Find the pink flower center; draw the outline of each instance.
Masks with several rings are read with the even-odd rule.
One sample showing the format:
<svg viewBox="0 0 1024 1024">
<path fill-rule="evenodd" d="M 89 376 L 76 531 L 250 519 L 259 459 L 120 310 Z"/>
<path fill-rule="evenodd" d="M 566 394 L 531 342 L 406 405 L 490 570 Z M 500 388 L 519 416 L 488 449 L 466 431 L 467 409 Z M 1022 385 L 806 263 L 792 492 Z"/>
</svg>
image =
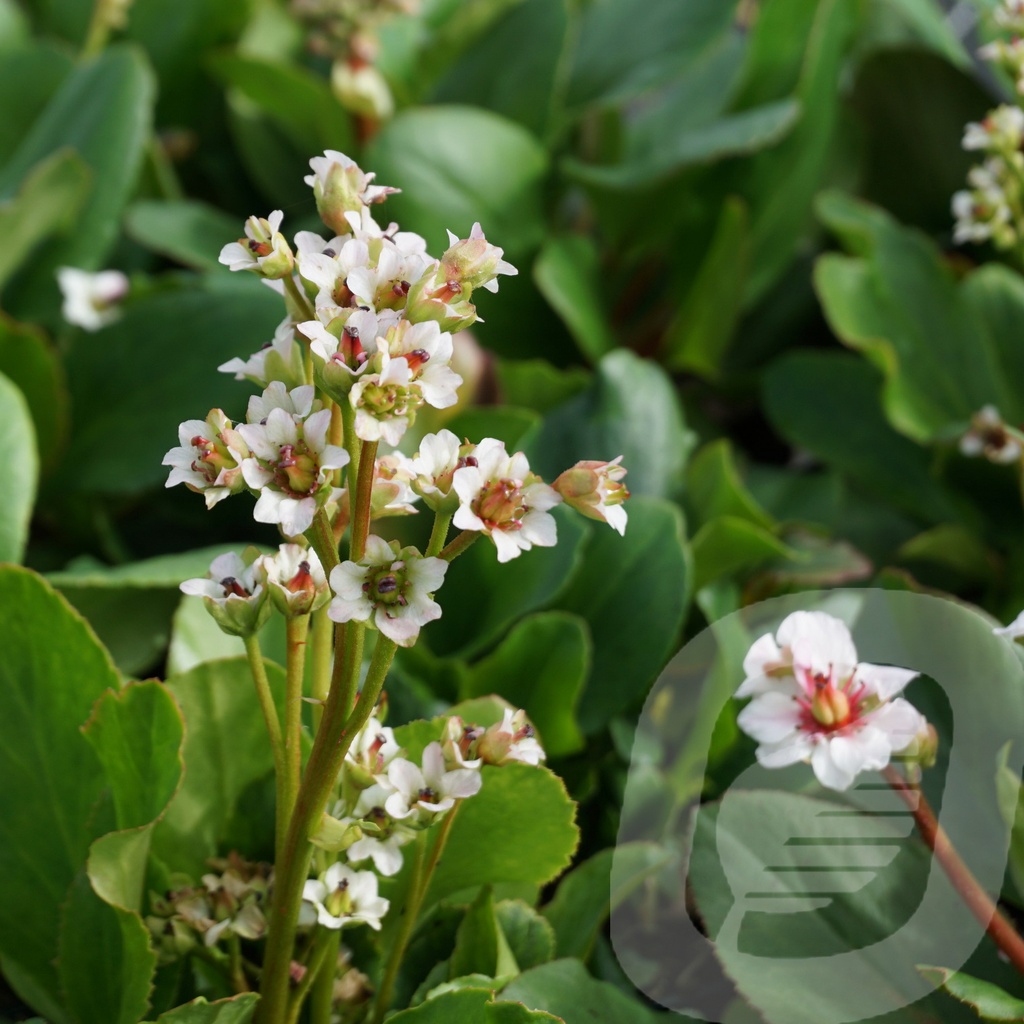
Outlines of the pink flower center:
<svg viewBox="0 0 1024 1024">
<path fill-rule="evenodd" d="M 806 668 L 796 667 L 796 675 L 806 694 L 796 698 L 801 711 L 799 728 L 806 732 L 830 734 L 857 725 L 864 713 L 864 704 L 867 691 L 863 684 L 854 682 L 855 672 L 838 684 L 832 667 L 827 673 L 816 673 Z"/>
</svg>

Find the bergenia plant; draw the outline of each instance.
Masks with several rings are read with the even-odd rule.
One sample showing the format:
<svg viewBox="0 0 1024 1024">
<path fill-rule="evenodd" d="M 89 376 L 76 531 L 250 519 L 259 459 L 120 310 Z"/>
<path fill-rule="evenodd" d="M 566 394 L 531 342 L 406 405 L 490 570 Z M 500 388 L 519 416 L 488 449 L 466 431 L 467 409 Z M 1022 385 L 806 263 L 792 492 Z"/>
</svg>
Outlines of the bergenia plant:
<svg viewBox="0 0 1024 1024">
<path fill-rule="evenodd" d="M 527 457 L 494 438 L 464 439 L 444 429 L 422 436 L 412 456 L 397 450 L 423 410 L 451 408 L 463 381 L 452 367 L 454 334 L 476 322 L 476 292 L 497 292 L 499 276 L 517 273 L 477 224 L 435 259 L 420 236 L 377 223 L 369 209 L 398 189 L 380 185 L 344 154 L 330 151 L 311 160 L 310 184 L 328 236 L 300 231 L 291 244 L 282 233 L 282 211 L 248 219 L 240 239 L 223 247 L 219 260 L 231 271 L 256 274 L 281 294 L 286 314 L 269 346 L 225 363 L 220 369 L 261 389 L 249 401 L 245 422 L 233 423 L 220 408 L 182 424 L 177 445 L 167 452 L 168 486 L 181 484 L 204 496 L 208 508 L 246 492 L 257 522 L 278 525 L 282 542 L 275 553 L 225 554 L 213 561 L 208 577 L 183 583 L 182 591 L 201 597 L 220 629 L 243 639 L 276 770 L 276 823 L 273 867 L 243 864 L 167 893 L 149 920 L 168 962 L 197 948 L 226 949 L 237 987 L 259 987 L 261 1024 L 297 1021 L 310 994 L 332 992 L 339 970 L 341 942 L 355 928 L 388 936 L 369 1019 L 381 1021 L 390 1008 L 396 979 L 430 882 L 460 807 L 481 792 L 484 766 L 538 766 L 547 758 L 540 738 L 522 710 L 505 707 L 499 720 L 474 723 L 455 717 L 437 722 L 435 737 L 414 752 L 403 749 L 385 720 L 384 685 L 397 649 L 412 647 L 444 612 L 444 582 L 451 563 L 483 536 L 502 564 L 558 542 L 553 507 L 563 503 L 624 533 L 627 522 L 622 462 L 580 461 L 549 484 L 531 469 Z M 257 638 L 271 616 L 282 616 L 288 640 L 284 716 L 280 716 Z M 424 550 L 388 538 L 383 520 L 419 511 L 433 512 L 433 525 Z M 408 890 L 398 903 L 381 894 L 380 882 L 397 874 L 411 855 L 413 866 Z M 237 955 L 239 937 L 260 945 L 259 964 L 249 968 Z M 302 720 L 306 705 L 311 706 L 311 731 Z"/>
</svg>

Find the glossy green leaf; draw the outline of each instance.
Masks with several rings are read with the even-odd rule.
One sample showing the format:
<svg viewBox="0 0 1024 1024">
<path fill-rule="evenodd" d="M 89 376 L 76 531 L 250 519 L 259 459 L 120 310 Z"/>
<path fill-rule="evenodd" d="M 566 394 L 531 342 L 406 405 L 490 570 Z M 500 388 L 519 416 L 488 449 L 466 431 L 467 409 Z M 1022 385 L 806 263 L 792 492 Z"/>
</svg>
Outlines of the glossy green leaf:
<svg viewBox="0 0 1024 1024">
<path fill-rule="evenodd" d="M 589 1024 L 621 1024 L 627 1020 L 632 1024 L 646 1024 L 654 1019 L 654 1014 L 640 1001 L 632 998 L 610 983 L 598 980 L 591 976 L 584 965 L 577 959 L 559 959 L 524 972 L 510 983 L 501 993 L 503 999 L 522 1002 L 525 1006 L 549 1012 L 564 1020 L 568 1024 L 585 1021 Z"/>
<path fill-rule="evenodd" d="M 697 525 L 703 525 L 721 516 L 739 518 L 768 531 L 775 526 L 774 520 L 750 493 L 742 480 L 734 449 L 727 439 L 720 439 L 704 446 L 695 454 L 687 469 L 686 493 L 687 505 Z"/>
<path fill-rule="evenodd" d="M 5 610 L 0 625 L 0 641 L 5 652 L 0 674 L 0 871 L 6 882 L 0 890 L 0 951 L 5 975 L 18 992 L 55 1023 L 67 1019 L 60 1007 L 55 961 L 60 911 L 74 879 L 82 872 L 94 833 L 93 809 L 104 787 L 101 764 L 79 730 L 104 690 L 120 687 L 116 671 L 84 621 L 40 578 L 27 570 L 0 566 L 0 603 Z"/>
<path fill-rule="evenodd" d="M 544 245 L 533 266 L 533 276 L 538 288 L 565 324 L 584 356 L 595 362 L 618 345 L 604 303 L 598 251 L 592 241 L 580 234 L 551 237 Z"/>
<path fill-rule="evenodd" d="M 468 988 L 455 991 L 448 991 L 419 1005 L 388 1018 L 396 1024 L 552 1024 L 559 1019 L 546 1014 L 535 1012 L 511 1002 L 495 1001 L 492 990 L 484 988 Z"/>
<path fill-rule="evenodd" d="M 544 612 L 521 619 L 491 654 L 474 664 L 466 678 L 462 694 L 463 698 L 497 693 L 514 706 L 524 708 L 537 730 L 548 756 L 563 756 L 582 749 L 583 741 L 574 717 L 584 682 L 589 672 L 591 659 L 591 643 L 585 622 L 577 617 L 559 612 Z"/>
<path fill-rule="evenodd" d="M 582 567 L 557 605 L 586 619 L 593 642 L 593 667 L 580 702 L 579 725 L 587 734 L 597 731 L 613 716 L 640 700 L 677 646 L 693 586 L 682 515 L 676 506 L 654 498 L 630 499 L 629 522 L 624 538 L 606 526 L 594 531 Z"/>
<path fill-rule="evenodd" d="M 495 912 L 498 924 L 519 969 L 525 970 L 551 960 L 555 954 L 555 932 L 548 920 L 522 900 L 503 900 L 495 905 Z"/>
<path fill-rule="evenodd" d="M 6 164 L 38 119 L 74 65 L 72 57 L 62 49 L 47 43 L 37 42 L 4 53 L 0 68 L 0 166 Z"/>
<path fill-rule="evenodd" d="M 952 500 L 933 475 L 929 451 L 896 433 L 885 420 L 881 406 L 882 377 L 863 359 L 835 352 L 791 351 L 773 363 L 764 376 L 763 391 L 766 413 L 773 425 L 794 447 L 811 452 L 828 465 L 843 472 L 873 494 L 905 512 L 925 520 L 948 519 L 957 515 Z"/>
<path fill-rule="evenodd" d="M 212 70 L 222 82 L 238 91 L 276 124 L 300 154 L 308 154 L 306 160 L 329 148 L 351 153 L 354 141 L 350 116 L 335 98 L 327 82 L 321 77 L 294 65 L 237 54 L 220 54 L 211 61 Z"/>
<path fill-rule="evenodd" d="M 251 387 L 217 372 L 217 366 L 233 356 L 246 357 L 271 338 L 283 312 L 280 298 L 254 280 L 203 285 L 179 291 L 156 293 L 131 305 L 121 320 L 104 331 L 102 345 L 82 345 L 74 347 L 68 359 L 68 376 L 75 415 L 75 432 L 60 468 L 62 486 L 77 490 L 128 495 L 164 483 L 168 469 L 160 465 L 165 452 L 177 444 L 178 424 L 189 418 L 204 418 L 212 407 L 221 407 L 235 419 L 243 417 Z M 145 356 L 151 366 L 160 366 L 160 373 L 138 374 L 140 337 L 145 339 Z M 121 428 L 124 423 L 132 423 L 130 432 Z M 113 450 L 108 440 L 117 437 Z"/>
<path fill-rule="evenodd" d="M 471 407 L 461 412 L 444 425 L 460 438 L 467 438 L 477 441 L 485 437 L 493 437 L 502 441 L 510 452 L 516 450 L 521 438 L 538 425 L 540 417 L 530 409 L 517 408 L 511 405 L 503 406 Z"/>
<path fill-rule="evenodd" d="M 0 510 L 0 562 L 20 562 L 27 542 L 30 521 L 35 500 L 39 471 L 39 462 L 34 430 L 29 409 L 21 392 L 7 377 L 0 375 L 0 469 L 6 481 L 6 491 Z"/>
<path fill-rule="evenodd" d="M 742 574 L 772 560 L 796 558 L 797 553 L 769 531 L 747 520 L 731 516 L 722 516 L 706 523 L 694 536 L 691 542 L 693 565 L 693 588 L 697 592 L 716 580 Z"/>
<path fill-rule="evenodd" d="M 686 426 L 674 386 L 661 368 L 621 348 L 602 358 L 590 388 L 548 414 L 537 433 L 524 441 L 524 448 L 535 471 L 550 481 L 581 459 L 610 460 L 622 454 L 628 471 L 627 484 L 631 493 L 671 497 L 679 491 L 682 475 L 694 438 Z"/>
<path fill-rule="evenodd" d="M 15 271 L 23 265 L 39 243 L 52 235 L 69 230 L 88 192 L 91 176 L 89 168 L 71 149 L 62 149 L 45 158 L 29 172 L 15 196 L 0 206 L 0 232 L 6 240 L 0 254 L 0 291 Z"/>
<path fill-rule="evenodd" d="M 482 790 L 461 805 L 442 858 L 430 883 L 426 906 L 457 891 L 475 886 L 511 882 L 542 884 L 557 876 L 569 863 L 578 841 L 578 833 L 574 821 L 575 806 L 568 796 L 560 779 L 546 768 L 513 764 L 498 768 L 484 766 Z M 488 836 L 487 845 L 481 845 L 480 836 Z M 531 850 L 529 859 L 521 855 L 524 849 Z"/>
<path fill-rule="evenodd" d="M 544 231 L 541 204 L 541 183 L 547 171 L 547 155 L 537 140 L 519 125 L 485 111 L 455 105 L 405 110 L 387 124 L 371 145 L 364 163 L 375 170 L 379 182 L 401 188 L 403 193 L 388 199 L 387 212 L 407 230 L 415 230 L 426 237 L 429 251 L 443 251 L 447 244 L 446 228 L 465 238 L 475 220 L 481 223 L 488 239 L 502 248 L 513 261 L 539 245 Z"/>
<path fill-rule="evenodd" d="M 449 964 L 449 976 L 452 980 L 473 974 L 494 978 L 518 972 L 518 968 L 496 919 L 493 892 L 490 886 L 484 886 L 466 913 L 457 931 L 455 946 Z"/>
<path fill-rule="evenodd" d="M 897 225 L 884 211 L 836 193 L 826 193 L 818 203 L 818 213 L 854 256 L 827 255 L 818 260 L 814 281 L 830 324 L 844 343 L 866 355 L 885 375 L 883 402 L 887 418 L 900 431 L 921 442 L 964 428 L 972 413 L 990 402 L 1011 420 L 1024 419 L 1024 397 L 1007 373 L 1016 370 L 1022 358 L 1007 329 L 1008 315 L 1024 297 L 1020 285 L 1010 284 L 1010 274 L 983 272 L 977 284 L 970 277 L 960 288 L 935 245 L 920 233 Z"/>
<path fill-rule="evenodd" d="M 582 368 L 563 370 L 556 368 L 543 359 L 521 360 L 500 359 L 497 364 L 496 371 L 501 398 L 510 405 L 529 408 L 544 414 L 585 389 L 591 375 Z"/>
<path fill-rule="evenodd" d="M 925 978 L 937 984 L 956 999 L 972 1007 L 982 1020 L 1002 1022 L 1024 1022 L 1024 1000 L 1015 997 L 992 983 L 946 968 L 921 965 L 918 969 Z"/>
<path fill-rule="evenodd" d="M 210 1003 L 206 999 L 201 997 L 167 1012 L 158 1017 L 156 1024 L 251 1024 L 259 999 L 255 993 L 245 993 Z"/>
<path fill-rule="evenodd" d="M 224 852 L 219 848 L 246 788 L 273 771 L 271 751 L 246 660 L 203 663 L 186 673 L 169 679 L 166 685 L 181 708 L 186 728 L 184 759 L 188 769 L 183 785 L 154 831 L 153 850 L 166 864 L 199 877 L 205 867 L 206 859 Z M 268 676 L 283 716 L 284 671 L 271 663 L 267 664 Z M 273 834 L 273 818 L 262 823 L 267 834 Z"/>
<path fill-rule="evenodd" d="M 34 261 L 27 277 L 20 281 L 16 313 L 27 309 L 42 314 L 54 306 L 58 294 L 54 274 L 57 266 L 70 265 L 93 271 L 102 267 L 116 238 L 121 214 L 135 184 L 150 135 L 155 84 L 143 55 L 130 47 L 113 47 L 76 69 L 65 81 L 0 175 L 0 196 L 11 197 L 35 165 L 58 150 L 72 147 L 92 173 L 92 188 L 79 216 L 59 247 L 52 247 L 45 257 Z"/>
<path fill-rule="evenodd" d="M 723 206 L 712 243 L 665 338 L 663 356 L 666 365 L 675 370 L 690 370 L 712 379 L 719 378 L 723 359 L 739 319 L 748 257 L 748 213 L 741 200 L 731 197 Z"/>
<path fill-rule="evenodd" d="M 43 465 L 48 466 L 52 464 L 65 437 L 68 423 L 68 400 L 62 365 L 53 347 L 42 332 L 31 326 L 17 323 L 0 314 L 0 371 L 20 388 L 31 413 L 36 440 Z"/>
<path fill-rule="evenodd" d="M 543 915 L 555 931 L 557 956 L 587 959 L 597 936 L 611 912 L 650 875 L 665 866 L 670 860 L 670 851 L 652 842 L 630 842 L 602 850 L 577 866 L 561 880 L 552 899 L 543 909 Z"/>
<path fill-rule="evenodd" d="M 130 237 L 152 251 L 196 270 L 221 272 L 218 256 L 223 245 L 236 240 L 243 231 L 242 223 L 211 206 L 196 200 L 139 200 L 132 204 L 126 212 L 125 228 Z"/>
<path fill-rule="evenodd" d="M 442 618 L 426 628 L 422 637 L 433 651 L 445 655 L 458 653 L 465 658 L 484 650 L 518 619 L 551 603 L 574 576 L 582 562 L 588 529 L 580 517 L 558 508 L 554 512 L 558 527 L 558 543 L 553 549 L 535 548 L 508 563 L 498 564 L 492 544 L 483 537 L 453 563 L 446 576 L 445 589 L 440 598 L 443 610 Z"/>
</svg>

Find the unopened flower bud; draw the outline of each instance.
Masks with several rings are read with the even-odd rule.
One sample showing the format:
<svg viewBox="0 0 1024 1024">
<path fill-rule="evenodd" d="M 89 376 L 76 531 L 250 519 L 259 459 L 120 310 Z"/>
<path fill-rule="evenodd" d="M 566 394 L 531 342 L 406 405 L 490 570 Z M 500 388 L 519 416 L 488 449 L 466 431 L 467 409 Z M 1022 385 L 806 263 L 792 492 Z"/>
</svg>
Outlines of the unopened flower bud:
<svg viewBox="0 0 1024 1024">
<path fill-rule="evenodd" d="M 233 271 L 251 271 L 267 279 L 280 279 L 290 275 L 294 271 L 295 262 L 294 255 L 289 244 L 279 229 L 283 218 L 282 210 L 273 212 L 268 219 L 253 217 L 248 218 L 245 225 L 245 237 L 223 247 L 219 256 L 219 262 L 226 265 Z"/>
<path fill-rule="evenodd" d="M 245 638 L 258 632 L 266 622 L 271 612 L 261 561 L 255 549 L 249 549 L 244 559 L 233 552 L 222 555 L 214 560 L 207 578 L 187 580 L 180 585 L 182 593 L 203 597 L 207 609 L 224 633 Z"/>
<path fill-rule="evenodd" d="M 325 813 L 317 830 L 310 838 L 310 842 L 322 849 L 332 852 L 343 852 L 364 836 L 364 831 L 360 824 L 342 821 Z"/>
<path fill-rule="evenodd" d="M 552 485 L 568 505 L 586 517 L 607 523 L 623 536 L 627 523 L 627 512 L 622 506 L 631 493 L 622 482 L 628 470 L 621 466 L 622 455 L 610 462 L 594 461 L 582 461 L 560 475 Z"/>
<path fill-rule="evenodd" d="M 318 211 L 325 224 L 338 236 L 349 234 L 352 230 L 346 214 L 350 212 L 359 212 L 364 206 L 383 201 L 390 194 L 401 191 L 395 188 L 371 185 L 374 173 L 365 173 L 345 154 L 328 149 L 323 156 L 310 159 L 310 166 L 315 174 L 304 177 L 305 183 L 313 187 Z"/>
<path fill-rule="evenodd" d="M 394 100 L 390 89 L 382 74 L 371 64 L 358 60 L 336 60 L 332 68 L 331 75 L 331 88 L 339 103 L 353 113 L 380 121 L 390 118 L 394 112 Z"/>
<path fill-rule="evenodd" d="M 476 748 L 476 754 L 484 763 L 498 766 L 516 762 L 520 762 L 535 765 L 546 759 L 546 755 L 535 735 L 533 727 L 526 719 L 525 711 L 505 708 L 502 722 L 488 727 L 479 739 Z"/>
<path fill-rule="evenodd" d="M 474 223 L 468 239 L 461 240 L 449 230 L 450 247 L 441 258 L 441 269 L 448 284 L 458 284 L 463 290 L 481 288 L 494 292 L 498 290 L 497 276 L 502 274 L 513 276 L 519 274 L 516 268 L 502 259 L 503 250 L 487 242 L 479 223 Z"/>
</svg>

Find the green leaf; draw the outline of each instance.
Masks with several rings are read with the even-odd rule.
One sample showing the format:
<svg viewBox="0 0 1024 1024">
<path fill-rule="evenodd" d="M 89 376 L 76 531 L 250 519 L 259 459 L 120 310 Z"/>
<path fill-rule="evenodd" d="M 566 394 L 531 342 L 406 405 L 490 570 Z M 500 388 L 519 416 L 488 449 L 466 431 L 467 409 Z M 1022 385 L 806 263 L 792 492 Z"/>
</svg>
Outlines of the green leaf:
<svg viewBox="0 0 1024 1024">
<path fill-rule="evenodd" d="M 598 252 L 593 242 L 581 234 L 551 237 L 544 245 L 533 266 L 533 276 L 538 289 L 565 324 L 584 356 L 595 362 L 618 345 L 604 303 Z"/>
<path fill-rule="evenodd" d="M 101 765 L 79 730 L 95 702 L 108 688 L 119 688 L 117 673 L 86 624 L 38 575 L 6 565 L 0 568 L 0 644 L 5 652 L 0 671 L 0 872 L 5 881 L 0 890 L 0 952 L 6 977 L 20 993 L 55 1023 L 66 1019 L 59 1002 L 59 986 L 55 967 L 60 909 L 75 878 L 82 871 L 94 833 L 93 812 L 104 786 Z"/>
<path fill-rule="evenodd" d="M 525 970 L 551 960 L 555 952 L 555 932 L 548 920 L 522 900 L 503 900 L 496 905 L 495 910 L 498 924 L 519 969 Z"/>
<path fill-rule="evenodd" d="M 545 768 L 513 764 L 498 768 L 484 766 L 482 790 L 461 805 L 442 858 L 431 881 L 425 907 L 455 892 L 475 886 L 511 882 L 543 884 L 555 877 L 568 865 L 578 840 L 574 817 L 575 806 L 568 796 L 560 779 Z M 520 852 L 525 849 L 531 850 L 528 859 Z M 487 836 L 487 844 L 481 844 L 480 836 Z"/>
<path fill-rule="evenodd" d="M 1024 796 L 1020 777 L 1008 763 L 1011 745 L 1007 744 L 999 751 L 996 776 L 996 792 L 1002 819 L 1010 829 L 1010 841 L 1008 853 L 1008 869 L 1010 877 L 1019 894 L 1024 893 Z"/>
<path fill-rule="evenodd" d="M 499 390 L 503 401 L 510 405 L 529 408 L 541 413 L 546 413 L 585 389 L 591 375 L 583 368 L 557 369 L 544 359 L 518 360 L 499 359 L 496 368 Z"/>
<path fill-rule="evenodd" d="M 586 619 L 593 642 L 593 667 L 580 701 L 579 726 L 589 735 L 604 726 L 610 718 L 642 699 L 653 680 L 675 650 L 691 595 L 691 573 L 682 515 L 676 506 L 654 498 L 633 498 L 629 504 L 629 524 L 624 538 L 607 527 L 594 532 L 583 564 L 557 605 Z"/>
<path fill-rule="evenodd" d="M 438 654 L 468 657 L 485 649 L 519 618 L 551 603 L 578 571 L 589 530 L 580 517 L 557 508 L 554 513 L 558 527 L 558 544 L 552 548 L 535 548 L 506 564 L 498 564 L 492 543 L 482 538 L 452 564 L 446 576 L 445 589 L 440 599 L 444 611 L 441 619 L 429 626 L 424 634 L 427 644 Z"/>
<path fill-rule="evenodd" d="M 772 530 L 776 524 L 773 519 L 749 492 L 742 480 L 733 447 L 728 439 L 720 439 L 703 446 L 693 458 L 687 469 L 686 491 L 687 507 L 693 515 L 695 524 L 703 525 L 721 516 L 727 516 L 744 520 L 765 530 Z"/>
<path fill-rule="evenodd" d="M 947 968 L 922 965 L 917 968 L 926 979 L 938 985 L 955 998 L 972 1007 L 983 1020 L 1002 1022 L 1024 1022 L 1024 1001 L 1015 997 L 992 983 Z"/>
<path fill-rule="evenodd" d="M 150 136 L 154 90 L 152 75 L 142 55 L 131 47 L 115 46 L 76 69 L 65 81 L 0 175 L 0 196 L 12 196 L 34 166 L 55 152 L 71 146 L 92 172 L 92 190 L 71 231 L 41 259 L 34 261 L 27 277 L 19 282 L 18 309 L 44 314 L 55 304 L 58 292 L 54 276 L 56 266 L 67 265 L 93 270 L 102 267 L 116 238 L 121 214 L 135 183 Z"/>
<path fill-rule="evenodd" d="M 541 418 L 530 409 L 523 409 L 508 405 L 503 406 L 471 407 L 461 412 L 444 425 L 458 437 L 478 440 L 484 437 L 493 437 L 503 442 L 510 451 L 515 450 L 519 443 L 520 439 L 539 424 Z"/>
<path fill-rule="evenodd" d="M 549 481 L 581 459 L 610 460 L 622 454 L 629 473 L 627 481 L 631 493 L 671 497 L 680 489 L 682 475 L 694 438 L 686 426 L 676 391 L 663 369 L 621 348 L 602 358 L 590 388 L 548 414 L 538 432 L 522 443 L 533 469 Z"/>
<path fill-rule="evenodd" d="M 6 375 L 21 391 L 31 412 L 40 459 L 44 466 L 51 466 L 66 435 L 68 416 L 68 399 L 62 365 L 54 349 L 42 332 L 32 326 L 17 323 L 0 314 L 0 372 Z"/>
<path fill-rule="evenodd" d="M 503 999 L 522 1002 L 527 1007 L 548 1011 L 570 1024 L 586 1021 L 590 1024 L 621 1024 L 627 1020 L 631 1024 L 643 1024 L 654 1019 L 654 1014 L 642 1003 L 628 996 L 612 984 L 593 978 L 578 959 L 559 959 L 524 972 L 510 983 L 501 993 Z"/>
<path fill-rule="evenodd" d="M 183 712 L 186 730 L 184 757 L 188 770 L 183 784 L 154 832 L 153 850 L 166 864 L 197 877 L 204 870 L 206 859 L 222 852 L 220 846 L 246 788 L 273 772 L 273 765 L 264 722 L 255 698 L 247 661 L 237 660 L 205 663 L 167 681 L 167 686 Z M 284 671 L 268 662 L 268 677 L 278 703 L 279 714 L 283 714 Z M 273 832 L 273 819 L 262 822 L 267 835 Z"/>
<path fill-rule="evenodd" d="M 819 215 L 855 256 L 829 254 L 820 258 L 815 269 L 815 285 L 832 328 L 844 343 L 867 356 L 885 375 L 883 403 L 887 417 L 897 430 L 921 442 L 962 430 L 973 412 L 991 402 L 1010 420 L 1024 419 L 1024 395 L 1006 375 L 1019 367 L 1022 360 L 1008 328 L 1015 310 L 1024 299 L 1024 289 L 1009 274 L 988 272 L 959 286 L 935 245 L 919 232 L 899 226 L 879 209 L 834 192 L 823 195 L 818 204 Z"/>
<path fill-rule="evenodd" d="M 691 551 L 693 562 L 693 590 L 698 592 L 715 580 L 742 574 L 772 560 L 797 558 L 797 553 L 769 531 L 746 520 L 731 516 L 722 516 L 708 522 L 696 533 L 691 542 Z"/>
<path fill-rule="evenodd" d="M 3 59 L 0 63 L 0 167 L 6 164 L 43 112 L 51 99 L 74 66 L 73 58 L 62 49 L 50 44 L 37 42 L 3 54 Z"/>
<path fill-rule="evenodd" d="M 0 231 L 5 240 L 0 256 L 0 291 L 14 272 L 23 265 L 39 243 L 53 234 L 69 230 L 87 194 L 91 175 L 88 167 L 71 149 L 64 149 L 46 157 L 30 171 L 14 197 L 0 206 Z"/>
<path fill-rule="evenodd" d="M 929 452 L 893 430 L 883 417 L 880 399 L 882 377 L 862 359 L 842 353 L 793 350 L 774 362 L 764 376 L 763 391 L 766 415 L 781 435 L 795 447 L 811 452 L 827 464 L 848 475 L 873 495 L 920 519 L 931 521 L 956 518 L 957 512 L 948 494 L 933 477 Z"/>
<path fill-rule="evenodd" d="M 334 96 L 327 82 L 322 78 L 299 67 L 281 62 L 236 54 L 219 54 L 209 62 L 214 72 L 224 84 L 237 90 L 251 103 L 271 119 L 300 155 L 305 154 L 307 160 L 329 148 L 351 152 L 354 142 L 350 117 Z"/>
<path fill-rule="evenodd" d="M 468 988 L 445 992 L 413 1008 L 402 1011 L 387 1019 L 395 1024 L 549 1024 L 559 1020 L 545 1013 L 534 1012 L 514 1003 L 493 1001 L 493 991 L 483 988 Z"/>
<path fill-rule="evenodd" d="M 0 562 L 20 562 L 25 550 L 36 493 L 39 469 L 35 436 L 29 409 L 21 392 L 8 378 L 0 374 L 0 470 L 5 480 L 6 493 L 0 511 Z"/>
<path fill-rule="evenodd" d="M 243 228 L 239 221 L 198 200 L 139 200 L 132 204 L 126 212 L 125 228 L 128 235 L 140 244 L 154 252 L 188 267 L 201 271 L 220 271 L 218 256 L 223 245 L 237 239 Z"/>
<path fill-rule="evenodd" d="M 386 125 L 370 146 L 364 163 L 375 170 L 380 183 L 402 188 L 402 194 L 389 198 L 387 213 L 404 226 L 425 236 L 431 251 L 446 248 L 446 228 L 465 238 L 475 220 L 482 224 L 488 239 L 504 249 L 513 260 L 527 254 L 540 243 L 544 231 L 540 186 L 547 171 L 547 155 L 537 140 L 521 126 L 485 111 L 455 106 L 406 109 Z"/>
<path fill-rule="evenodd" d="M 177 443 L 178 424 L 189 418 L 204 418 L 212 407 L 221 407 L 234 419 L 242 418 L 251 387 L 216 372 L 217 365 L 234 356 L 247 356 L 272 336 L 281 316 L 281 298 L 255 281 L 226 282 L 222 288 L 207 282 L 186 290 L 153 294 L 130 305 L 121 320 L 104 331 L 102 345 L 76 345 L 68 357 L 68 376 L 75 415 L 75 432 L 59 471 L 62 488 L 109 494 L 132 494 L 163 484 L 168 470 L 160 464 L 166 451 Z M 146 359 L 161 371 L 138 375 L 139 340 L 145 338 Z M 113 450 L 108 443 L 111 437 L 119 438 Z M 132 423 L 131 431 L 123 430 L 124 423 Z"/>
<path fill-rule="evenodd" d="M 591 645 L 586 623 L 577 617 L 559 612 L 545 612 L 526 617 L 516 624 L 495 651 L 472 666 L 463 686 L 462 698 L 497 693 L 515 707 L 523 708 L 537 729 L 545 750 L 551 758 L 566 755 L 582 749 L 583 738 L 576 725 L 574 716 L 582 688 L 590 668 Z"/>
<path fill-rule="evenodd" d="M 457 931 L 455 947 L 450 959 L 449 976 L 453 980 L 472 974 L 495 978 L 509 972 L 508 962 L 511 955 L 496 920 L 493 896 L 493 891 L 490 886 L 484 886 L 466 913 Z M 514 960 L 511 964 L 511 973 L 518 973 Z"/>
<path fill-rule="evenodd" d="M 175 1008 L 161 1015 L 155 1024 L 250 1024 L 260 997 L 254 993 L 245 993 L 210 1003 L 204 998 L 200 997 L 187 1004 Z"/>
<path fill-rule="evenodd" d="M 667 849 L 652 842 L 630 842 L 602 850 L 577 866 L 561 880 L 553 898 L 543 909 L 543 914 L 554 930 L 557 942 L 555 954 L 559 957 L 588 958 L 598 934 L 611 912 L 647 878 L 670 862 L 671 854 Z"/>
<path fill-rule="evenodd" d="M 790 263 L 797 245 L 811 221 L 811 204 L 829 167 L 838 134 L 840 108 L 839 83 L 845 60 L 846 50 L 857 21 L 857 7 L 844 0 L 822 0 L 816 5 L 813 25 L 809 36 L 795 96 L 804 111 L 797 126 L 779 146 L 757 155 L 746 168 L 747 185 L 741 192 L 748 200 L 751 213 L 751 271 L 747 289 L 748 304 L 763 295 Z"/>
</svg>

